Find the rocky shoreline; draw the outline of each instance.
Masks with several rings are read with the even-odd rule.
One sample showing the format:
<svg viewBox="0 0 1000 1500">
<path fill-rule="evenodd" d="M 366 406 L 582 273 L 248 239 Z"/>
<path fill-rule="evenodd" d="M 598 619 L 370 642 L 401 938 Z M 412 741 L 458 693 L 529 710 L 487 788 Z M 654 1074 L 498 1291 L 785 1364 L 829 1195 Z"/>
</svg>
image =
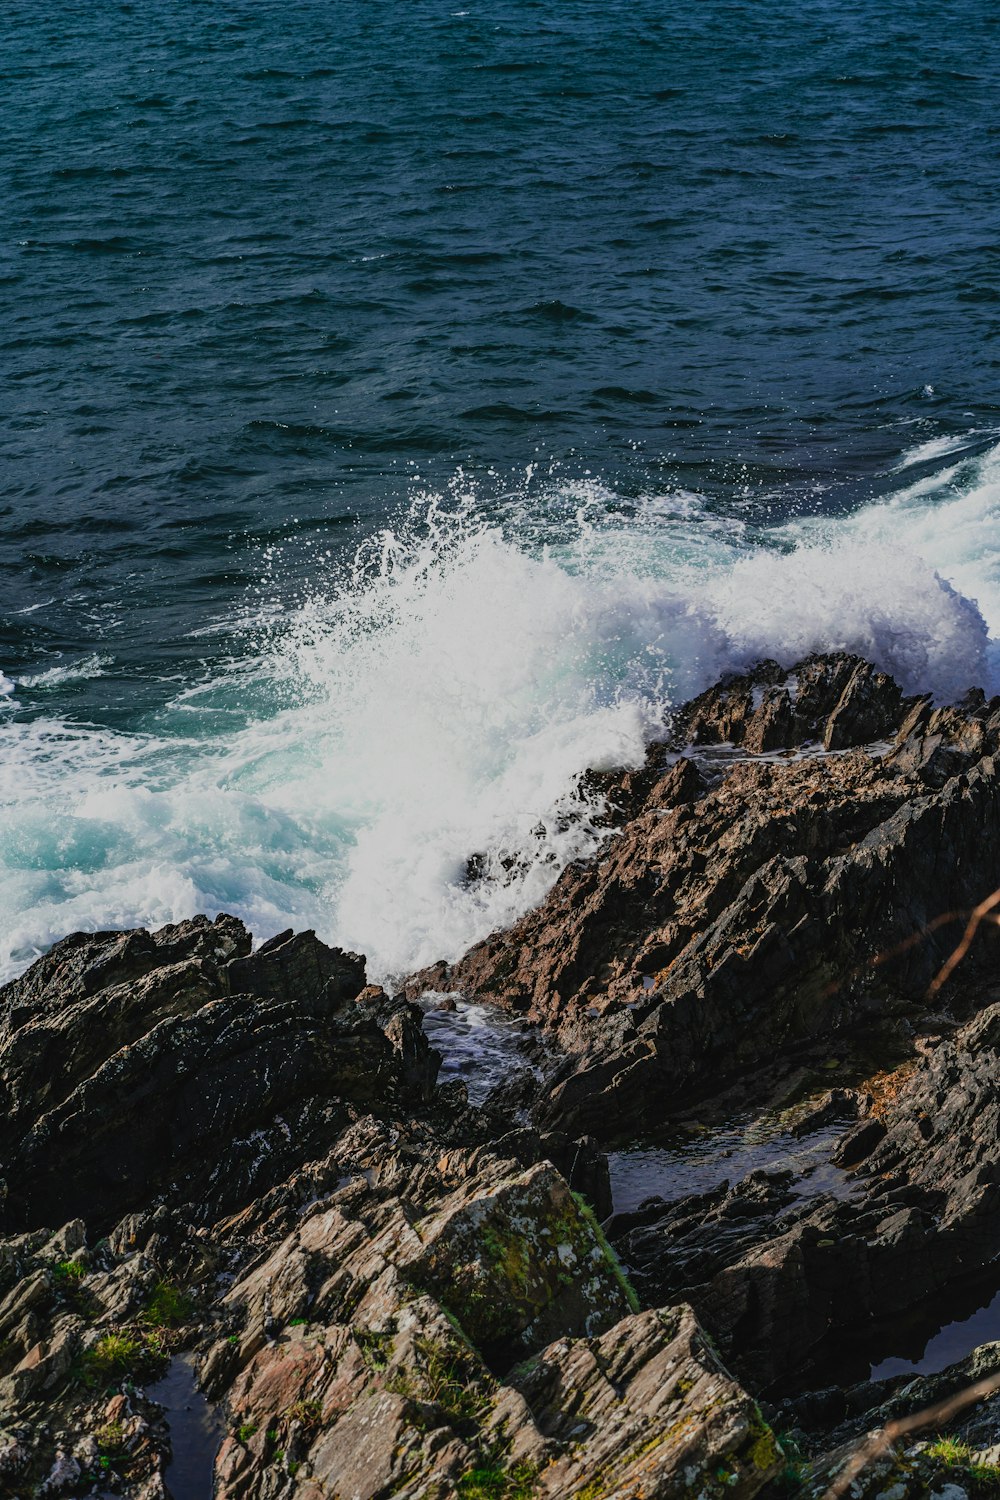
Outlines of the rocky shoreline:
<svg viewBox="0 0 1000 1500">
<path fill-rule="evenodd" d="M 946 1367 L 876 1376 L 913 1328 L 953 1324 L 973 1280 L 988 1302 L 1000 1281 L 1000 994 L 991 913 L 984 910 L 957 968 L 937 982 L 975 907 L 1000 886 L 1000 702 L 975 694 L 945 709 L 909 698 L 867 662 L 840 654 L 726 680 L 682 710 L 640 771 L 587 778 L 604 803 L 609 836 L 595 858 L 565 870 L 542 906 L 462 958 L 409 977 L 394 997 L 367 983 L 363 959 L 288 932 L 257 948 L 235 917 L 199 918 L 160 930 L 68 936 L 0 994 L 0 1496 L 123 1495 L 136 1500 L 371 1500 L 801 1496 L 972 1497 L 1000 1489 L 1000 1343 L 970 1344 Z M 475 1047 L 462 1030 L 469 1003 L 501 1015 L 494 1086 L 467 1087 Z M 865 1435 L 938 1404 L 939 1414 L 850 1472 Z M 979 1398 L 957 1407 L 953 1399 L 978 1380 Z"/>
</svg>

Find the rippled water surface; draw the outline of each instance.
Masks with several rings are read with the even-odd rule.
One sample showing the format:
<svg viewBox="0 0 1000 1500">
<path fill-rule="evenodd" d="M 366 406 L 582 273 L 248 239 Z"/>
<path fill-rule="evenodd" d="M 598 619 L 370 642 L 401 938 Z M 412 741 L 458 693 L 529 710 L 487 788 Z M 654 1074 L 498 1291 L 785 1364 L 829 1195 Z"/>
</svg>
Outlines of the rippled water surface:
<svg viewBox="0 0 1000 1500">
<path fill-rule="evenodd" d="M 991 5 L 833 3 L 475 3 L 73 3 L 47 11 L 12 0 L 3 45 L 0 456 L 0 972 L 11 973 L 63 931 L 233 908 L 264 934 L 294 921 L 366 951 L 381 976 L 455 953 L 541 896 L 562 863 L 593 846 L 588 824 L 563 817 L 584 766 L 636 760 L 670 704 L 727 666 L 834 645 L 860 650 L 941 697 L 996 678 L 993 638 L 1000 631 L 998 323 L 998 24 Z M 485 879 L 463 879 L 470 855 L 484 856 Z"/>
</svg>

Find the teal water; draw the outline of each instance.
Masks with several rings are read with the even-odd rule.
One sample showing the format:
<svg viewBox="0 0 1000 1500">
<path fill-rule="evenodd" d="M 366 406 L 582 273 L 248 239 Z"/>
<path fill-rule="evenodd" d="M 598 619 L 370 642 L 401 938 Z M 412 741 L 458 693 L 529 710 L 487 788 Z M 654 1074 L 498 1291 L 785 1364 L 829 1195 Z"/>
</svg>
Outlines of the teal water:
<svg viewBox="0 0 1000 1500">
<path fill-rule="evenodd" d="M 380 975 L 453 952 L 538 899 L 564 861 L 593 847 L 588 819 L 566 823 L 582 767 L 638 758 L 671 703 L 729 665 L 835 645 L 867 651 L 916 687 L 946 696 L 995 679 L 993 637 L 998 631 L 998 23 L 987 4 L 760 3 L 707 5 L 487 3 L 72 3 L 45 12 L 15 0 L 6 13 L 1 126 L 0 338 L 4 399 L 0 412 L 0 972 L 13 972 L 64 931 L 234 908 L 263 935 L 293 921 L 368 952 Z M 477 851 L 495 877 L 466 888 L 461 873 Z"/>
</svg>

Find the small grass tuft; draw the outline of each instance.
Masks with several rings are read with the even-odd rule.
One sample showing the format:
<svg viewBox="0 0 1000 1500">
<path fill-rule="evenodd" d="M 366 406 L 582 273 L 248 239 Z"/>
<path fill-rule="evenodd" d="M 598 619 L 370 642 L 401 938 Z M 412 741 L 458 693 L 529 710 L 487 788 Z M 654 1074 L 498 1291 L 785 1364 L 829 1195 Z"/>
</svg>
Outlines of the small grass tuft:
<svg viewBox="0 0 1000 1500">
<path fill-rule="evenodd" d="M 438 1405 L 458 1428 L 466 1430 L 479 1425 L 492 1405 L 493 1383 L 476 1371 L 468 1372 L 465 1361 L 459 1353 L 426 1337 L 415 1339 L 414 1347 L 418 1362 L 413 1372 L 398 1371 L 385 1382 L 385 1389 L 412 1399 L 427 1401 Z"/>
<path fill-rule="evenodd" d="M 162 1373 L 167 1357 L 167 1351 L 157 1332 L 112 1331 L 104 1335 L 83 1354 L 82 1373 L 85 1383 L 92 1385 L 109 1385 L 128 1377 L 150 1378 Z"/>
<path fill-rule="evenodd" d="M 530 1464 L 518 1464 L 507 1470 L 493 1466 L 476 1468 L 466 1473 L 458 1482 L 458 1494 L 462 1500 L 531 1500 L 536 1493 L 535 1483 L 538 1468 Z"/>
<path fill-rule="evenodd" d="M 972 1451 L 968 1444 L 954 1438 L 941 1436 L 926 1449 L 927 1456 L 933 1458 L 947 1467 L 964 1466 L 972 1459 Z"/>
<path fill-rule="evenodd" d="M 141 1319 L 146 1326 L 153 1328 L 173 1328 L 185 1322 L 191 1317 L 193 1309 L 192 1299 L 178 1288 L 170 1283 L 161 1280 L 155 1287 Z"/>
<path fill-rule="evenodd" d="M 312 1398 L 298 1399 L 288 1409 L 286 1416 L 291 1420 L 299 1422 L 303 1427 L 310 1428 L 315 1427 L 321 1419 L 322 1413 L 322 1401 Z"/>
<path fill-rule="evenodd" d="M 96 1308 L 84 1285 L 87 1269 L 85 1265 L 76 1260 L 62 1260 L 50 1267 L 55 1290 L 60 1297 L 72 1305 L 78 1313 L 87 1317 L 93 1316 Z"/>
<path fill-rule="evenodd" d="M 121 1422 L 107 1422 L 95 1430 L 94 1435 L 100 1453 L 109 1457 L 114 1457 L 121 1454 L 124 1449 L 124 1430 Z"/>
<path fill-rule="evenodd" d="M 75 1286 L 86 1276 L 86 1270 L 81 1262 L 73 1260 L 65 1260 L 56 1263 L 52 1268 L 52 1273 L 57 1285 L 66 1286 Z"/>
<path fill-rule="evenodd" d="M 84 1363 L 87 1371 L 99 1381 L 110 1381 L 132 1372 L 139 1361 L 143 1347 L 141 1339 L 125 1333 L 110 1333 L 101 1337 L 84 1355 Z"/>
<path fill-rule="evenodd" d="M 386 1370 L 393 1341 L 390 1334 L 361 1329 L 354 1329 L 354 1336 L 365 1363 L 372 1370 L 377 1373 Z"/>
<path fill-rule="evenodd" d="M 985 1496 L 1000 1493 L 1000 1465 L 979 1462 L 975 1460 L 974 1453 L 968 1443 L 952 1437 L 940 1436 L 925 1450 L 925 1455 L 946 1469 L 953 1470 L 964 1479 L 974 1495 Z"/>
</svg>

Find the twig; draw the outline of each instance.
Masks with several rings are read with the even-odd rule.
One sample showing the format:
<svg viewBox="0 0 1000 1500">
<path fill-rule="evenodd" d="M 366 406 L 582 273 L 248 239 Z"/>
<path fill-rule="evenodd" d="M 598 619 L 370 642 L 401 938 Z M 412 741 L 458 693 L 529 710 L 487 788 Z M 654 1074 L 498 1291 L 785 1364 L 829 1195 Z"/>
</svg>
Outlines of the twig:
<svg viewBox="0 0 1000 1500">
<path fill-rule="evenodd" d="M 986 922 L 1000 927 L 1000 917 L 990 915 L 1000 902 L 1000 888 L 972 910 L 953 910 L 941 914 L 895 945 L 878 953 L 864 963 L 849 971 L 846 977 L 847 981 L 859 978 L 870 969 L 879 967 L 922 943 L 937 930 L 954 922 L 964 921 L 966 925 L 961 940 L 929 985 L 925 998 L 929 998 L 939 991 L 968 952 L 978 927 Z M 837 980 L 830 983 L 823 991 L 824 998 L 834 994 L 842 987 L 844 980 Z"/>
<path fill-rule="evenodd" d="M 968 1406 L 1000 1390 L 1000 1372 L 980 1380 L 949 1397 L 907 1417 L 895 1419 L 867 1437 L 832 1484 L 825 1490 L 822 1500 L 839 1500 L 858 1476 L 871 1461 L 906 1435 L 927 1426 L 944 1425 Z"/>
<path fill-rule="evenodd" d="M 997 889 L 974 909 L 970 915 L 962 939 L 932 981 L 927 993 L 929 997 L 937 993 L 967 953 L 980 923 L 987 919 L 996 906 L 1000 903 L 1000 889 Z"/>
</svg>

